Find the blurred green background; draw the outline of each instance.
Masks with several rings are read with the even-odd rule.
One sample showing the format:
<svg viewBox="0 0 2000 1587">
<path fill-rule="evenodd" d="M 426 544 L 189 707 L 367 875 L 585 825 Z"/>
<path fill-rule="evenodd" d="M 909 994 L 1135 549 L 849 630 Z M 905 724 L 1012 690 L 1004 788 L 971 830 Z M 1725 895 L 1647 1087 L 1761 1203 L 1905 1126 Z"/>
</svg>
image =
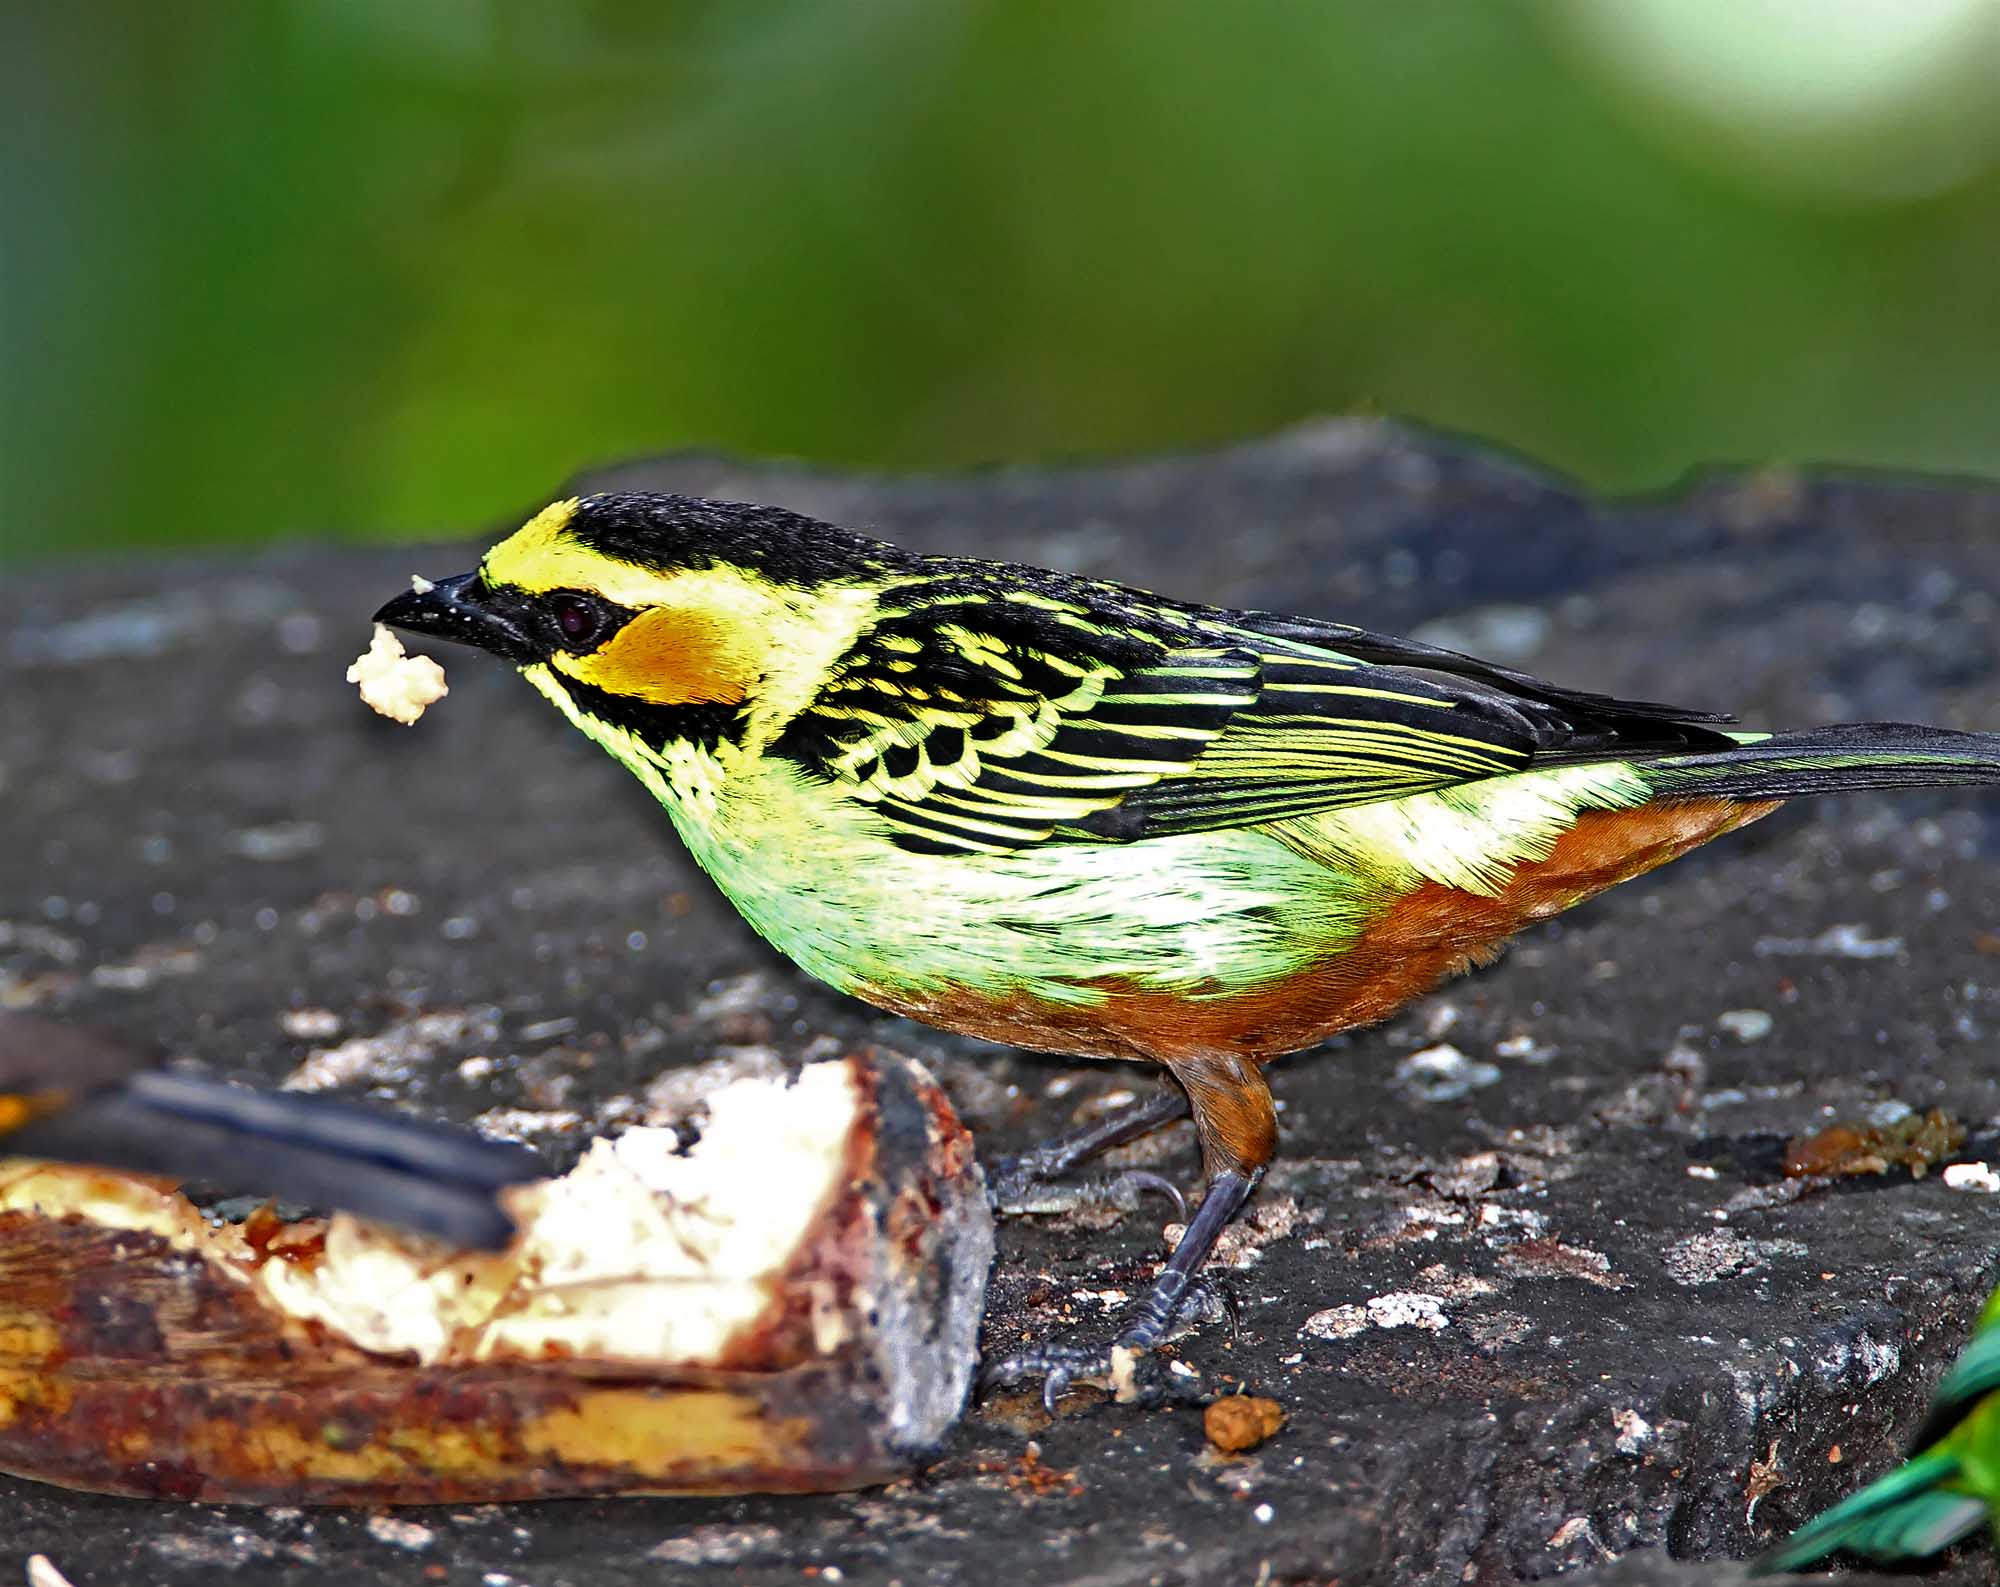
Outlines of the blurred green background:
<svg viewBox="0 0 2000 1587">
<path fill-rule="evenodd" d="M 1662 487 L 1701 462 L 1777 458 L 2000 473 L 2000 7 L 1987 0 L 1202 0 L 878 0 L 291 1 L 0 6 L 0 471 L 0 555 L 329 535 L 408 536 L 489 524 L 533 506 L 583 466 L 691 446 L 900 468 L 1181 448 L 1339 412 L 1395 412 L 1491 438 L 1615 492 Z"/>
</svg>

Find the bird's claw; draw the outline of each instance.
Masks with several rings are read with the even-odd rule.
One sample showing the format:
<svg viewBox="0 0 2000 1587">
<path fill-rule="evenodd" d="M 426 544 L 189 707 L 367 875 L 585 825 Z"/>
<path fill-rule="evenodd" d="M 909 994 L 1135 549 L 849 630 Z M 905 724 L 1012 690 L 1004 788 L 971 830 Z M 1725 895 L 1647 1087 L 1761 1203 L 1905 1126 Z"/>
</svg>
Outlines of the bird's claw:
<svg viewBox="0 0 2000 1587">
<path fill-rule="evenodd" d="M 1241 1317 L 1239 1301 L 1232 1288 L 1216 1279 L 1198 1277 L 1191 1282 L 1176 1313 L 1176 1318 L 1183 1329 L 1195 1326 L 1197 1317 L 1202 1322 L 1227 1321 L 1232 1342 L 1239 1338 Z"/>
<path fill-rule="evenodd" d="M 1144 1169 L 1131 1169 L 1087 1188 L 1100 1189 L 1106 1201 L 1124 1211 L 1136 1210 L 1141 1195 L 1148 1192 L 1163 1196 L 1173 1203 L 1178 1221 L 1185 1223 L 1188 1216 L 1187 1204 L 1180 1189 L 1163 1176 Z"/>
</svg>

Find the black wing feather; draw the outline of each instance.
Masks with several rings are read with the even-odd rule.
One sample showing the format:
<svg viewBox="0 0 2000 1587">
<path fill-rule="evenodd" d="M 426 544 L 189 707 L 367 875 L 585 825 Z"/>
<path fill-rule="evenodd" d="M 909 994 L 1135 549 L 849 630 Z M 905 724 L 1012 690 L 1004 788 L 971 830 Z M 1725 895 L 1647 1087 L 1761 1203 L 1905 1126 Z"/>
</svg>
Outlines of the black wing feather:
<svg viewBox="0 0 2000 1587">
<path fill-rule="evenodd" d="M 1734 748 L 1735 741 L 1703 724 L 1726 718 L 1569 690 L 1447 650 L 1310 620 L 1177 605 L 1123 587 L 1040 574 L 1027 585 L 1002 565 L 953 562 L 895 592 L 896 602 L 836 665 L 824 690 L 773 746 L 878 809 L 904 846 L 923 852 L 1003 852 L 1046 841 L 1118 841 L 1268 823 L 1507 774 L 1536 764 Z"/>
<path fill-rule="evenodd" d="M 1503 693 L 1572 710 L 1590 718 L 1647 723 L 1655 728 L 1668 724 L 1730 724 L 1739 720 L 1731 714 L 1700 711 L 1661 703 L 1628 700 L 1556 685 L 1527 673 L 1441 647 L 1332 622 L 1264 612 L 1232 612 L 1232 623 L 1249 633 L 1331 649 L 1373 664 L 1420 669 L 1489 684 Z"/>
</svg>

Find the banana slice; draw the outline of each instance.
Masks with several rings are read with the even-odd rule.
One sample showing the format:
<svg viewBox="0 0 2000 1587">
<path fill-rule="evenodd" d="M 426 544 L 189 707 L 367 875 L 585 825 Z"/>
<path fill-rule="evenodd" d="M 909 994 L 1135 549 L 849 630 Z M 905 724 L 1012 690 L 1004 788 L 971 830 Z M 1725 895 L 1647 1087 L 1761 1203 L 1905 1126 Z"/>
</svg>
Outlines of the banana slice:
<svg viewBox="0 0 2000 1587">
<path fill-rule="evenodd" d="M 466 1252 L 350 1218 L 213 1227 L 170 1185 L 104 1171 L 0 1158 L 0 1470 L 86 1490 L 217 1503 L 459 1503 L 611 1493 L 817 1491 L 863 1486 L 902 1474 L 950 1429 L 970 1387 L 994 1231 L 969 1137 L 930 1077 L 912 1060 L 866 1052 L 782 1078 L 738 1080 L 707 1095 L 699 1130 L 643 1129 L 596 1143 L 570 1174 L 508 1191 L 519 1234 L 504 1253 Z"/>
</svg>

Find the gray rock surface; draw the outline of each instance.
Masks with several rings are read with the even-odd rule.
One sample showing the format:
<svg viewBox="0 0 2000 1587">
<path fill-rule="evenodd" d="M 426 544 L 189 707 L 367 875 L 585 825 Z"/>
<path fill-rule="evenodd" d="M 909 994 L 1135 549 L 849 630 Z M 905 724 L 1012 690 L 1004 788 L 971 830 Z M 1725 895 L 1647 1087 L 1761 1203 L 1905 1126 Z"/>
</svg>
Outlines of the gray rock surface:
<svg viewBox="0 0 2000 1587">
<path fill-rule="evenodd" d="M 1285 1430 L 1246 1458 L 1208 1453 L 1195 1410 L 1126 1411 L 1078 1394 L 1052 1426 L 1022 1395 L 978 1407 L 925 1472 L 882 1492 L 818 1498 L 648 1500 L 364 1515 L 149 1506 L 0 1481 L 0 1574 L 45 1551 L 78 1582 L 658 1583 L 710 1567 L 734 1581 L 926 1581 L 1501 1583 L 1565 1573 L 1621 1585 L 1734 1579 L 1696 1561 L 1740 1557 L 1888 1465 L 1989 1284 L 2000 1202 L 1896 1174 L 1793 1195 L 1776 1171 L 1786 1136 L 1889 1104 L 1950 1110 L 1973 1129 L 1966 1155 L 2000 1157 L 2000 797 L 1913 794 L 1797 806 L 1526 936 L 1497 965 L 1275 1072 L 1287 1152 L 1232 1247 L 1241 1334 L 1211 1328 L 1178 1348 L 1212 1385 L 1242 1382 L 1285 1403 Z M 1024 1143 L 1149 1077 L 1013 1054 L 895 1022 L 816 986 L 766 951 L 697 874 L 641 791 L 499 667 L 447 653 L 453 694 L 414 730 L 370 718 L 340 678 L 374 607 L 412 573 L 459 571 L 465 546 L 409 552 L 289 550 L 249 559 L 82 565 L 8 576 L 0 627 L 0 998 L 150 1037 L 221 1072 L 271 1082 L 310 1062 L 351 1090 L 523 1132 L 561 1157 L 591 1131 L 711 1074 L 871 1038 L 922 1056 L 994 1153 Z M 2000 489 L 1762 473 L 1706 481 L 1675 501 L 1600 509 L 1510 462 L 1383 424 L 1328 424 L 1218 455 L 1079 470 L 882 481 L 685 458 L 618 471 L 619 482 L 784 503 L 931 548 L 1036 559 L 1207 600 L 1321 612 L 1485 652 L 1578 685 L 1736 710 L 1757 724 L 1882 717 L 2000 726 Z M 1157 1205 L 1123 1218 L 1019 1221 L 1004 1229 L 988 1347 L 1073 1327 L 1101 1330 L 1161 1256 Z M 1191 1178 L 1186 1128 L 1138 1157 Z M 1929 1580 L 1992 1580 L 1983 1544 Z"/>
</svg>

